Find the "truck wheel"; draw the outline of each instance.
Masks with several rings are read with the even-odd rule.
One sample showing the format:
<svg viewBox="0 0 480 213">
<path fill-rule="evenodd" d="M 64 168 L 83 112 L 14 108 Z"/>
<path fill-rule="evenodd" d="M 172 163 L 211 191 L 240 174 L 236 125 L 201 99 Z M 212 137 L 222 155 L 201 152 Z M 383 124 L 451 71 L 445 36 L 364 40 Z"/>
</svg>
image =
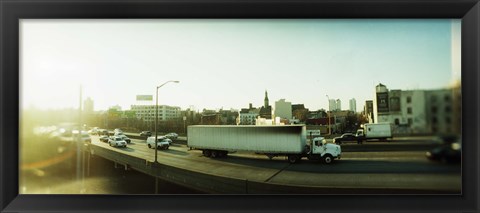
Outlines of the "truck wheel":
<svg viewBox="0 0 480 213">
<path fill-rule="evenodd" d="M 219 157 L 219 153 L 215 150 L 212 150 L 211 152 L 211 156 L 212 158 L 216 158 Z"/>
<path fill-rule="evenodd" d="M 211 155 L 211 151 L 209 150 L 203 150 L 202 152 L 205 157 L 210 157 Z"/>
<path fill-rule="evenodd" d="M 334 159 L 333 159 L 332 155 L 328 154 L 326 154 L 323 158 L 323 162 L 327 164 L 331 164 L 332 163 Z"/>
<path fill-rule="evenodd" d="M 151 146 L 152 145 L 148 144 L 148 148 L 151 148 Z"/>
<path fill-rule="evenodd" d="M 299 159 L 300 158 L 296 155 L 288 155 L 288 162 L 292 164 L 297 163 Z"/>
<path fill-rule="evenodd" d="M 268 160 L 272 160 L 274 156 L 273 154 L 269 154 L 265 155 L 270 159 Z"/>
</svg>

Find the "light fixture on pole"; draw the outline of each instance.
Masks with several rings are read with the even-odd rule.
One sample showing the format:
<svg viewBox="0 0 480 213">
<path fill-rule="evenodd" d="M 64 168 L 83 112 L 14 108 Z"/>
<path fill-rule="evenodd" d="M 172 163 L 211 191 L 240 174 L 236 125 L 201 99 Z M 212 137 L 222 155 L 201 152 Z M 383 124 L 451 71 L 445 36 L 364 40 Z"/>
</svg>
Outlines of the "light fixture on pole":
<svg viewBox="0 0 480 213">
<path fill-rule="evenodd" d="M 158 134 L 157 130 L 158 116 L 158 92 L 159 88 L 160 88 L 166 84 L 171 82 L 178 83 L 180 82 L 178 81 L 168 81 L 156 87 L 156 100 L 155 117 L 155 158 L 154 163 L 158 163 L 157 159 L 158 143 Z"/>
<path fill-rule="evenodd" d="M 331 135 L 331 128 L 330 113 L 330 109 L 327 110 L 328 121 L 328 125 L 329 135 Z M 326 95 L 328 102 L 328 108 L 330 108 L 330 99 L 328 95 Z"/>
</svg>

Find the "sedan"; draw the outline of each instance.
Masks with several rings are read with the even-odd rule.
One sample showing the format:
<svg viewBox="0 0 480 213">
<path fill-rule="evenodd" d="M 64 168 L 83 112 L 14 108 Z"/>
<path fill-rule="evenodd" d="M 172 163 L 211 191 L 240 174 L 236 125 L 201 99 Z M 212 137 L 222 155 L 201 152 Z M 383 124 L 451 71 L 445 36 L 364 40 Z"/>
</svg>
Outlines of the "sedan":
<svg viewBox="0 0 480 213">
<path fill-rule="evenodd" d="M 426 153 L 426 157 L 430 160 L 435 161 L 439 161 L 443 163 L 460 163 L 461 161 L 461 143 L 459 142 L 456 142 L 452 143 L 446 143 L 439 146 L 427 152 Z"/>
<path fill-rule="evenodd" d="M 178 138 L 178 134 L 176 133 L 169 133 L 164 136 L 172 140 L 176 140 Z"/>
<path fill-rule="evenodd" d="M 114 137 L 116 136 L 112 137 L 108 140 L 110 146 L 119 147 L 125 147 L 127 146 L 127 142 L 120 137 Z"/>
<path fill-rule="evenodd" d="M 131 139 L 127 137 L 128 136 L 121 134 L 123 135 L 118 135 L 118 137 L 120 137 L 128 143 L 132 142 L 131 141 Z"/>
<path fill-rule="evenodd" d="M 345 133 L 339 137 L 335 137 L 333 140 L 333 142 L 337 144 L 341 144 L 342 142 L 353 141 L 358 143 L 359 144 L 363 143 L 361 142 L 363 141 L 354 134 L 352 133 Z"/>
<path fill-rule="evenodd" d="M 139 136 L 146 137 L 144 136 L 149 137 L 153 134 L 149 131 L 143 131 L 139 134 L 141 135 Z"/>
<path fill-rule="evenodd" d="M 108 136 L 104 135 L 100 137 L 99 136 L 99 140 L 102 142 L 108 142 L 109 138 Z"/>
</svg>

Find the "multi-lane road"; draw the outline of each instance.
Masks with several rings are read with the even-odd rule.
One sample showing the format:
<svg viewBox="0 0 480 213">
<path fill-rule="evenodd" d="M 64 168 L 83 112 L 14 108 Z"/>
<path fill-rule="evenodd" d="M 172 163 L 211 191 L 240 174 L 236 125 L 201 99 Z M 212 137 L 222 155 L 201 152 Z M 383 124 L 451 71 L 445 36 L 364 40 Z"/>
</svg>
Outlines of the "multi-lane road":
<svg viewBox="0 0 480 213">
<path fill-rule="evenodd" d="M 425 156 L 425 150 L 385 151 L 368 151 L 362 150 L 358 152 L 343 151 L 341 159 L 330 165 L 326 165 L 319 162 L 305 160 L 297 164 L 289 164 L 282 156 L 269 160 L 266 156 L 253 153 L 230 153 L 227 158 L 220 158 L 214 159 L 203 157 L 200 150 L 191 150 L 183 143 L 175 143 L 167 150 L 158 150 L 158 159 L 160 163 L 194 172 L 215 176 L 234 178 L 281 185 L 291 185 L 315 188 L 315 192 L 322 191 L 334 193 L 360 193 L 364 192 L 393 193 L 440 193 L 457 194 L 461 193 L 461 166 L 457 164 L 444 164 L 428 161 Z M 98 140 L 98 136 L 92 136 L 92 145 L 99 146 L 124 154 L 142 158 L 148 161 L 154 161 L 154 149 L 148 148 L 144 140 L 135 139 L 125 148 L 116 148 Z M 366 146 L 353 144 L 344 146 Z"/>
</svg>

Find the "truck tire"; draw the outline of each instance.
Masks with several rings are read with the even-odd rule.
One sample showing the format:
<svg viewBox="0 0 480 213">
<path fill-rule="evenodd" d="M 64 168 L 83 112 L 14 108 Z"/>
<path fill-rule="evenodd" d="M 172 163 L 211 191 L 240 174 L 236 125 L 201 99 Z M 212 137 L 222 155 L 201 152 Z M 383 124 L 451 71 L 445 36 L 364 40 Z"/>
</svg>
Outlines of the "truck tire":
<svg viewBox="0 0 480 213">
<path fill-rule="evenodd" d="M 209 150 L 203 150 L 202 153 L 205 157 L 210 157 L 211 155 L 211 151 Z"/>
<path fill-rule="evenodd" d="M 323 162 L 327 164 L 331 164 L 334 160 L 333 156 L 329 154 L 325 154 L 323 158 Z"/>
<path fill-rule="evenodd" d="M 218 151 L 214 150 L 211 151 L 211 156 L 212 158 L 216 158 L 220 156 L 219 155 Z"/>
<path fill-rule="evenodd" d="M 288 155 L 287 158 L 288 162 L 292 164 L 294 164 L 298 162 L 300 158 L 299 157 L 298 155 Z"/>
<path fill-rule="evenodd" d="M 151 148 L 151 146 L 152 145 L 148 144 L 148 148 Z"/>
<path fill-rule="evenodd" d="M 224 151 L 218 151 L 218 157 L 221 158 L 226 157 L 226 156 L 228 152 Z"/>
</svg>

